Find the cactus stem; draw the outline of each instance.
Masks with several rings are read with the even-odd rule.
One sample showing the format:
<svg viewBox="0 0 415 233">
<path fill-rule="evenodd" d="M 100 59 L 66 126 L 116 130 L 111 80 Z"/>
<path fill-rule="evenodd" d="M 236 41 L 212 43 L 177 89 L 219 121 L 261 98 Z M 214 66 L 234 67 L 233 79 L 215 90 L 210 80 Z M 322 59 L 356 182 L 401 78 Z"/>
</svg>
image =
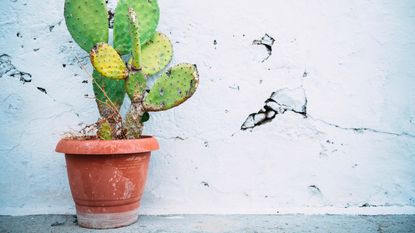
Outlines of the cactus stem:
<svg viewBox="0 0 415 233">
<path fill-rule="evenodd" d="M 140 138 L 143 128 L 142 118 L 145 113 L 145 111 L 143 105 L 139 102 L 135 102 L 133 103 L 132 103 L 129 110 L 126 115 L 125 123 L 126 135 L 127 139 L 135 139 Z"/>
<path fill-rule="evenodd" d="M 136 12 L 131 8 L 128 9 L 129 17 L 129 24 L 130 30 L 129 28 L 131 38 L 132 48 L 132 62 L 131 64 L 132 68 L 137 69 L 137 70 L 141 69 L 141 45 L 140 41 L 139 24 Z"/>
</svg>

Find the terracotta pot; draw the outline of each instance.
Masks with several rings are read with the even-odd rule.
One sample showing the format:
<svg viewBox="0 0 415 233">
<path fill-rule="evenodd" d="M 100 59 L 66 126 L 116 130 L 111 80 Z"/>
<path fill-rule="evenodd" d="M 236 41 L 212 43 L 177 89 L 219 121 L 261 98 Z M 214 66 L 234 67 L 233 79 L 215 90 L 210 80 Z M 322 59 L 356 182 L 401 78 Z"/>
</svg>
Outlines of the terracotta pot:
<svg viewBox="0 0 415 233">
<path fill-rule="evenodd" d="M 153 137 L 148 137 L 132 140 L 115 140 L 111 141 L 99 140 L 74 140 L 62 139 L 58 144 L 56 148 L 57 152 L 65 153 L 68 177 L 72 196 L 76 205 L 78 224 L 83 227 L 90 228 L 114 228 L 129 225 L 137 221 L 140 202 L 143 193 L 146 180 L 148 167 L 151 151 L 159 149 L 157 140 Z"/>
</svg>

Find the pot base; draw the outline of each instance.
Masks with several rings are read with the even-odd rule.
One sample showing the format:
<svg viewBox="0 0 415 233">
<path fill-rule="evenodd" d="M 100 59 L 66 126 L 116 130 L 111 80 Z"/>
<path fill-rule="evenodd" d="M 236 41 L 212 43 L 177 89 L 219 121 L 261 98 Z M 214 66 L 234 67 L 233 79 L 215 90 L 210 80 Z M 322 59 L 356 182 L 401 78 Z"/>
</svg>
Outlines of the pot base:
<svg viewBox="0 0 415 233">
<path fill-rule="evenodd" d="M 89 213 L 81 212 L 77 211 L 77 219 L 78 223 L 81 227 L 90 228 L 101 229 L 116 228 L 130 225 L 136 222 L 138 218 L 138 207 L 137 209 L 125 212 L 113 213 Z"/>
<path fill-rule="evenodd" d="M 136 222 L 138 218 L 139 202 L 135 202 L 128 204 L 124 205 L 110 206 L 101 207 L 95 206 L 84 206 L 76 204 L 77 220 L 79 225 L 86 228 L 105 229 L 112 228 L 116 228 L 130 225 Z"/>
</svg>

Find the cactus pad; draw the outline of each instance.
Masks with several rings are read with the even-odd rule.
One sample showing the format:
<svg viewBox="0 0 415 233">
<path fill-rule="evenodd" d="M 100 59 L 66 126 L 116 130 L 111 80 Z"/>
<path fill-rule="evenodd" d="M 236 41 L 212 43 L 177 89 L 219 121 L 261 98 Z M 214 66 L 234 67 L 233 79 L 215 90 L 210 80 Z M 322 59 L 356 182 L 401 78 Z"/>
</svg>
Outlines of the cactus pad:
<svg viewBox="0 0 415 233">
<path fill-rule="evenodd" d="M 114 48 L 109 45 L 105 43 L 99 43 L 91 49 L 90 56 L 91 62 L 94 67 L 99 73 L 108 78 L 113 79 L 125 79 L 128 75 L 128 70 L 126 66 L 121 58 Z"/>
<path fill-rule="evenodd" d="M 190 64 L 179 64 L 168 71 L 161 76 L 155 83 L 151 89 L 149 93 L 145 98 L 143 102 L 144 108 L 147 111 L 161 111 L 166 110 L 179 105 L 192 96 L 196 89 L 198 85 L 198 73 L 196 65 Z"/>
<path fill-rule="evenodd" d="M 144 94 L 146 87 L 146 79 L 145 75 L 141 72 L 131 72 L 128 78 L 126 79 L 125 84 L 125 89 L 128 95 L 133 103 L 141 101 Z"/>
<path fill-rule="evenodd" d="M 100 140 L 111 140 L 112 138 L 112 129 L 110 124 L 108 120 L 104 118 L 98 122 L 98 128 L 97 135 Z"/>
<path fill-rule="evenodd" d="M 155 33 L 156 28 L 159 20 L 159 8 L 156 0 L 119 0 L 116 8 L 116 12 L 114 20 L 114 47 L 119 53 L 123 55 L 127 54 L 131 52 L 131 38 L 127 36 L 129 32 L 129 22 L 128 9 L 131 8 L 137 13 L 138 17 L 140 32 L 140 40 L 142 45 L 143 45 L 152 38 Z"/>
<path fill-rule="evenodd" d="M 124 100 L 125 94 L 125 88 L 124 90 L 125 80 L 114 80 L 103 77 L 101 74 L 94 70 L 93 75 L 93 88 L 100 115 L 105 118 L 110 119 L 115 117 L 116 111 L 114 110 L 119 110 Z M 114 105 L 116 106 L 111 106 L 111 101 Z M 102 92 L 105 91 L 106 95 Z M 115 107 L 117 109 L 112 109 Z"/>
<path fill-rule="evenodd" d="M 108 42 L 108 12 L 106 7 L 105 0 L 65 0 L 64 15 L 66 23 L 68 30 L 73 38 L 80 47 L 86 51 L 89 52 L 94 45 L 100 42 Z"/>
<path fill-rule="evenodd" d="M 157 32 L 154 36 L 142 49 L 142 71 L 147 75 L 152 75 L 157 73 L 167 66 L 170 62 L 172 58 L 173 52 L 172 44 L 167 36 L 161 33 Z"/>
<path fill-rule="evenodd" d="M 132 47 L 132 59 L 131 66 L 135 69 L 137 70 L 141 68 L 141 47 L 139 29 L 139 24 L 136 13 L 132 8 L 129 8 L 129 30 L 131 39 Z"/>
</svg>

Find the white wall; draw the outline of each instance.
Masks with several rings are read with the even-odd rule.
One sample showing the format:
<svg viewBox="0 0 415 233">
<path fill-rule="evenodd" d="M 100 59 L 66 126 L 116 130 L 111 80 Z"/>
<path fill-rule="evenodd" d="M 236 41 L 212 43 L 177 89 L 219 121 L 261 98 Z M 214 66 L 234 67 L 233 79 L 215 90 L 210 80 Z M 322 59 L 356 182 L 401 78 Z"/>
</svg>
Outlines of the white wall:
<svg viewBox="0 0 415 233">
<path fill-rule="evenodd" d="M 243 1 L 239 0 L 179 1 L 160 0 L 161 14 L 159 30 L 169 35 L 174 44 L 175 54 L 173 62 L 196 62 L 200 71 L 201 86 L 192 99 L 174 110 L 153 114 L 144 133 L 156 135 L 162 148 L 154 154 L 141 210 L 143 214 L 187 213 L 273 213 L 282 212 L 319 213 L 328 212 L 415 213 L 415 84 L 415 2 L 410 0 L 340 0 L 334 1 L 312 0 L 279 1 L 273 0 Z M 2 70 L 12 65 L 19 71 L 30 73 L 32 81 L 24 84 L 16 77 L 0 73 L 0 214 L 73 213 L 74 209 L 68 187 L 63 156 L 54 152 L 56 143 L 65 131 L 79 128 L 79 123 L 93 123 L 98 116 L 94 101 L 83 95 L 93 96 L 91 84 L 81 82 L 89 79 L 76 62 L 75 56 L 87 63 L 86 53 L 73 43 L 63 20 L 63 0 L 2 0 L 0 4 L 0 54 L 9 54 L 11 64 L 7 63 L 7 56 L 1 56 Z M 248 115 L 259 111 L 272 92 L 287 88 L 283 96 L 290 104 L 294 98 L 301 107 L 307 101 L 307 117 L 290 111 L 277 115 L 271 122 L 246 131 L 239 130 Z M 252 41 L 260 38 L 266 33 L 276 39 L 271 57 L 262 63 L 268 52 L 263 45 L 252 45 Z M 47 95 L 36 88 L 45 88 Z M 306 96 L 297 95 L 299 89 Z"/>
</svg>

